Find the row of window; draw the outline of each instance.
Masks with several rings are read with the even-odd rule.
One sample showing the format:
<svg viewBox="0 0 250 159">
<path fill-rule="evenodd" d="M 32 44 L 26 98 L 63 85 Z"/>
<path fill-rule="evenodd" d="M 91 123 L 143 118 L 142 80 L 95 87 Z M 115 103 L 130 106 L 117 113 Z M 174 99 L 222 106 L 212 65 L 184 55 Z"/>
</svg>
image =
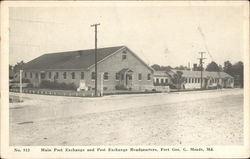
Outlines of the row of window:
<svg viewBox="0 0 250 159">
<path fill-rule="evenodd" d="M 132 80 L 132 75 L 131 74 L 127 74 L 125 78 L 124 74 L 116 73 L 115 78 L 117 80 L 124 80 L 126 77 L 128 80 Z M 108 72 L 105 72 L 104 75 L 104 80 L 108 80 L 109 79 L 109 75 Z M 142 80 L 142 73 L 138 73 L 138 79 L 139 81 Z M 91 79 L 94 80 L 95 78 L 95 72 L 92 72 Z M 151 80 L 151 74 L 147 74 L 147 80 Z"/>
<path fill-rule="evenodd" d="M 155 81 L 157 84 L 162 83 L 168 83 L 168 79 L 165 79 L 161 78 L 163 79 L 156 78 L 156 81 Z"/>
<path fill-rule="evenodd" d="M 186 78 L 186 83 L 201 83 L 201 78 Z M 214 83 L 218 83 L 219 81 L 219 79 L 217 78 L 215 79 L 211 79 L 211 81 L 209 82 Z M 203 80 L 204 80 L 204 79 L 203 78 Z"/>
<path fill-rule="evenodd" d="M 199 78 L 186 78 L 185 82 L 188 83 L 200 83 L 201 81 L 201 79 Z"/>
<path fill-rule="evenodd" d="M 60 78 L 59 77 L 59 72 L 55 72 L 55 74 L 53 78 L 56 79 Z M 40 75 L 41 79 L 45 79 L 46 75 L 45 73 L 41 73 Z M 74 79 L 75 79 L 75 72 L 71 72 L 71 78 Z M 52 77 L 52 72 L 48 72 L 48 78 L 51 79 Z M 63 78 L 66 79 L 67 79 L 67 72 L 64 72 L 63 74 Z M 80 78 L 83 79 L 84 79 L 84 72 L 81 72 Z M 29 78 L 33 78 L 33 73 L 31 72 L 30 71 L 29 76 Z M 25 72 L 24 75 L 25 79 L 26 78 L 28 77 L 28 72 Z M 38 79 L 39 74 L 37 73 L 35 73 L 35 78 Z"/>
<path fill-rule="evenodd" d="M 122 74 L 116 73 L 115 78 L 117 80 L 124 80 L 124 74 L 120 75 Z M 109 75 L 108 72 L 105 72 L 103 76 L 104 81 L 109 79 Z M 67 74 L 67 72 L 63 72 L 62 77 L 63 75 L 63 79 L 67 79 L 68 72 Z M 91 77 L 92 80 L 95 80 L 96 76 L 95 72 L 92 72 Z M 59 72 L 55 72 L 54 79 L 58 79 L 59 77 Z M 41 79 L 45 79 L 46 75 L 45 73 L 41 73 L 41 75 L 40 73 Z M 128 74 L 127 74 L 126 78 L 129 80 L 132 80 L 132 75 Z M 75 72 L 71 72 L 71 79 L 75 79 Z M 140 72 L 138 75 L 138 80 L 142 80 L 142 75 Z M 52 72 L 48 72 L 48 78 L 51 79 L 52 77 Z M 84 72 L 81 72 L 80 77 L 80 79 L 84 79 Z M 151 80 L 151 74 L 147 74 L 147 80 Z M 33 78 L 33 74 L 31 71 L 29 74 L 29 78 Z M 26 71 L 24 74 L 25 79 L 26 78 L 28 77 L 28 73 Z M 38 79 L 39 74 L 37 73 L 35 73 L 35 78 Z"/>
<path fill-rule="evenodd" d="M 201 81 L 201 79 L 199 78 L 186 78 L 185 82 L 188 83 L 200 83 Z M 168 79 L 165 79 L 161 78 L 163 79 L 156 78 L 156 79 L 155 83 L 159 84 L 160 83 L 168 83 Z M 209 82 L 214 83 L 218 83 L 219 81 L 219 79 L 211 79 L 211 81 Z"/>
</svg>

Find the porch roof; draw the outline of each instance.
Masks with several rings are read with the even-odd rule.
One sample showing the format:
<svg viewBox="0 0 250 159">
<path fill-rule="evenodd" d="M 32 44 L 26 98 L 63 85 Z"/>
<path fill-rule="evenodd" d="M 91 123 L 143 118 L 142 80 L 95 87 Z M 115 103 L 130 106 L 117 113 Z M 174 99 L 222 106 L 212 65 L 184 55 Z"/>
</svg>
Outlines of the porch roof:
<svg viewBox="0 0 250 159">
<path fill-rule="evenodd" d="M 128 68 L 124 68 L 117 73 L 122 74 L 124 74 L 126 72 L 132 72 L 130 73 L 134 72 L 130 69 Z"/>
</svg>

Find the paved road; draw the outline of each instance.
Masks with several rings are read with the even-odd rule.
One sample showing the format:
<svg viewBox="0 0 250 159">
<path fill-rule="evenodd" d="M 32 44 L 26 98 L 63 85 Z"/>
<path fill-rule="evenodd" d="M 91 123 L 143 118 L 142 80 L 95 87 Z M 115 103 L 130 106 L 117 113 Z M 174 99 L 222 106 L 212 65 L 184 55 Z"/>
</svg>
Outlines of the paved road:
<svg viewBox="0 0 250 159">
<path fill-rule="evenodd" d="M 228 89 L 226 90 L 219 90 L 173 93 L 134 95 L 107 96 L 102 98 L 59 97 L 52 96 L 24 94 L 24 103 L 14 103 L 10 104 L 10 127 L 11 133 L 10 143 L 13 145 L 99 145 L 118 145 L 168 145 L 199 144 L 211 145 L 212 144 L 220 145 L 227 144 L 241 144 L 243 140 L 243 89 Z M 14 92 L 9 94 L 16 95 Z"/>
</svg>

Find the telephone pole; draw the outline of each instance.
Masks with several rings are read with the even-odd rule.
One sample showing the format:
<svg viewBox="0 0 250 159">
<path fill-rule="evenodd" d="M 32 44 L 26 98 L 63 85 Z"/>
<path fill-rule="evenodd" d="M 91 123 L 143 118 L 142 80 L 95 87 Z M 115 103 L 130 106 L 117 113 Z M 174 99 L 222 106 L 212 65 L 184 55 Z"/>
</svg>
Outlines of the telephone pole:
<svg viewBox="0 0 250 159">
<path fill-rule="evenodd" d="M 97 79 L 98 75 L 97 72 L 97 26 L 101 25 L 99 23 L 97 24 L 92 24 L 91 27 L 95 27 L 95 96 L 98 96 L 97 91 Z"/>
<path fill-rule="evenodd" d="M 207 58 L 202 57 L 204 56 L 202 55 L 206 53 L 204 52 L 200 52 L 198 53 L 202 56 L 199 58 L 198 58 L 200 61 L 200 67 L 201 71 L 200 69 L 201 73 L 201 88 L 202 90 L 203 78 L 203 62 L 204 64 L 203 60 Z"/>
</svg>

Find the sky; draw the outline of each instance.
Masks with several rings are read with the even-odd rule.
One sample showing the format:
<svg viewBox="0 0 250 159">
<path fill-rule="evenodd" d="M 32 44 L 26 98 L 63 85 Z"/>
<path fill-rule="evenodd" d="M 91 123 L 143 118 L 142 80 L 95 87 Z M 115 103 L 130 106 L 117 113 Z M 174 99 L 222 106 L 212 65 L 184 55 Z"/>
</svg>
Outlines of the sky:
<svg viewBox="0 0 250 159">
<path fill-rule="evenodd" d="M 224 61 L 228 60 L 234 63 L 239 61 L 243 61 L 243 9 L 239 6 L 139 6 L 125 6 L 108 5 L 104 6 L 59 7 L 14 7 L 9 10 L 9 19 L 10 31 L 9 35 L 10 53 L 10 64 L 13 65 L 22 60 L 27 62 L 46 53 L 63 52 L 73 50 L 81 50 L 94 48 L 94 28 L 89 25 L 96 23 L 102 24 L 98 28 L 98 47 L 107 47 L 125 45 L 128 47 L 148 64 L 169 65 L 173 67 L 181 65 L 187 66 L 189 64 L 198 63 L 199 52 L 205 51 L 205 65 L 213 60 L 219 64 L 223 65 Z"/>
</svg>

